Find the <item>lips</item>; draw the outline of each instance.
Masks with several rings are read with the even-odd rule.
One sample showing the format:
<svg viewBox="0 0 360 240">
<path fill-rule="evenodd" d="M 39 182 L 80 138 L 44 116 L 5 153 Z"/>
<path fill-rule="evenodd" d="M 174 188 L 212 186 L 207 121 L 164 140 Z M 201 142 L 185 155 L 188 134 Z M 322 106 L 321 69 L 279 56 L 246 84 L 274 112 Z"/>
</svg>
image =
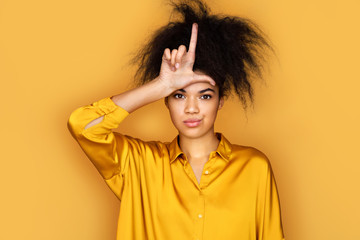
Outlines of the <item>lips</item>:
<svg viewBox="0 0 360 240">
<path fill-rule="evenodd" d="M 183 121 L 186 126 L 191 127 L 195 127 L 199 125 L 200 124 L 202 120 L 200 119 L 186 119 L 188 120 Z"/>
</svg>

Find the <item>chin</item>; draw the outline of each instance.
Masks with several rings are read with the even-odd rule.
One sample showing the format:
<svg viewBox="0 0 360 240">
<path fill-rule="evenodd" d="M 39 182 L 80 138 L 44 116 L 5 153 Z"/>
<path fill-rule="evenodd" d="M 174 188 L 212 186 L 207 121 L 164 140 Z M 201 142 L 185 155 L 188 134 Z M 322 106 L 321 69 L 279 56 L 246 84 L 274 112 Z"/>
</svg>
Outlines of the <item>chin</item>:
<svg viewBox="0 0 360 240">
<path fill-rule="evenodd" d="M 210 132 L 214 132 L 214 130 L 211 131 L 211 130 L 204 131 L 203 129 L 195 128 L 188 128 L 186 129 L 178 129 L 179 135 L 187 138 L 194 139 L 200 138 L 209 133 Z"/>
</svg>

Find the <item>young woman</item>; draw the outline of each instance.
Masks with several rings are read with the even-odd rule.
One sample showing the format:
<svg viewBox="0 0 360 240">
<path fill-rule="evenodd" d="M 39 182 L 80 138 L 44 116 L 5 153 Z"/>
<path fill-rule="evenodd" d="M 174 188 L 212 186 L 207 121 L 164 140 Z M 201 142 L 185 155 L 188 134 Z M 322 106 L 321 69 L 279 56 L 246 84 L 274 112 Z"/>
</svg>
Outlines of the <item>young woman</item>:
<svg viewBox="0 0 360 240">
<path fill-rule="evenodd" d="M 121 201 L 117 239 L 126 240 L 150 239 L 159 240 L 186 240 L 195 239 L 218 240 L 222 239 L 261 240 L 284 240 L 281 218 L 280 205 L 276 184 L 269 160 L 264 154 L 255 148 L 232 144 L 220 133 L 214 132 L 214 124 L 218 111 L 224 105 L 224 97 L 232 88 L 244 103 L 246 92 L 251 99 L 252 90 L 248 77 L 250 72 L 259 70 L 259 65 L 256 59 L 256 47 L 266 45 L 266 42 L 258 30 L 246 20 L 233 17 L 220 17 L 208 14 L 208 9 L 201 1 L 192 1 L 193 5 L 189 3 L 174 4 L 176 10 L 184 15 L 184 21 L 170 23 L 158 31 L 151 42 L 139 53 L 140 67 L 137 76 L 144 81 L 141 86 L 115 96 L 105 98 L 76 110 L 71 115 L 68 122 L 70 131 L 111 189 Z M 145 105 L 164 98 L 173 123 L 179 134 L 171 143 L 165 143 L 157 141 L 147 142 L 112 131 L 128 114 Z"/>
</svg>

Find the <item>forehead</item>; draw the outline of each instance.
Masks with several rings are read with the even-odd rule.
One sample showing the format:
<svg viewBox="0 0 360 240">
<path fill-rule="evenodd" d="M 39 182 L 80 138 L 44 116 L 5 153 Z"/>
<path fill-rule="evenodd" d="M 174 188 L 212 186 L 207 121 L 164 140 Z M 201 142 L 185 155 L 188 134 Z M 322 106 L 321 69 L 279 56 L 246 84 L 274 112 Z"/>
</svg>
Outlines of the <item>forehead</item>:
<svg viewBox="0 0 360 240">
<path fill-rule="evenodd" d="M 217 86 L 214 86 L 209 83 L 205 82 L 197 82 L 199 83 L 194 83 L 187 86 L 188 87 L 183 88 L 184 91 L 188 93 L 198 93 L 207 89 L 210 89 L 210 91 L 212 90 L 217 94 L 219 90 Z M 179 90 L 180 92 L 180 89 Z"/>
</svg>

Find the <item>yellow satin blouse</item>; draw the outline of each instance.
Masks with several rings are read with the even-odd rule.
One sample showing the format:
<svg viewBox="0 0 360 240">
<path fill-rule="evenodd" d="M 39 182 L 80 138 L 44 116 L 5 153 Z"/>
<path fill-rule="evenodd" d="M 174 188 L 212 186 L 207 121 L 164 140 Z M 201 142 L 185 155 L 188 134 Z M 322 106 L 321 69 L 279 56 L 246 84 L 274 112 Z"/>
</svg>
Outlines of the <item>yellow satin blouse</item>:
<svg viewBox="0 0 360 240">
<path fill-rule="evenodd" d="M 220 140 L 217 150 L 211 153 L 209 159 L 204 166 L 203 172 L 199 184 L 192 169 L 184 154 L 179 147 L 177 136 L 170 144 L 157 141 L 144 141 L 112 131 L 116 128 L 129 113 L 114 103 L 109 96 L 92 104 L 77 109 L 72 113 L 68 121 L 68 127 L 73 136 L 100 173 L 109 187 L 121 201 L 117 235 L 117 240 L 247 240 L 283 240 L 284 236 L 282 227 L 280 205 L 276 183 L 269 160 L 264 154 L 255 148 L 231 144 L 222 134 L 217 133 Z M 103 121 L 89 128 L 85 129 L 86 124 L 103 115 Z"/>
</svg>

